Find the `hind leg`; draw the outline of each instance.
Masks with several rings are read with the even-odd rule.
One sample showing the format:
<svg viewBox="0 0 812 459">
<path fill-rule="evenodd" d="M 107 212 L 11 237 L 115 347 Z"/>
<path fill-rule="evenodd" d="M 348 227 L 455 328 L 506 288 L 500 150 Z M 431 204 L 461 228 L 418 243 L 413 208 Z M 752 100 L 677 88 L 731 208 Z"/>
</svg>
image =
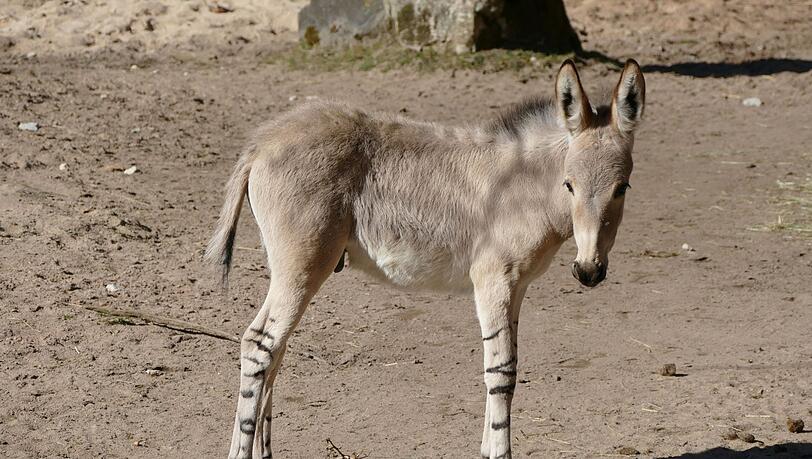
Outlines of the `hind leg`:
<svg viewBox="0 0 812 459">
<path fill-rule="evenodd" d="M 273 241 L 266 241 L 272 273 L 271 285 L 266 300 L 255 318 L 244 334 L 241 343 L 241 364 L 240 387 L 236 418 L 229 457 L 244 459 L 253 457 L 266 458 L 271 457 L 270 432 L 272 385 L 286 347 L 288 338 L 298 323 L 306 307 L 321 285 L 332 272 L 344 250 L 348 234 L 348 225 L 337 223 L 329 230 L 317 232 L 307 238 L 280 240 L 279 234 Z"/>
</svg>

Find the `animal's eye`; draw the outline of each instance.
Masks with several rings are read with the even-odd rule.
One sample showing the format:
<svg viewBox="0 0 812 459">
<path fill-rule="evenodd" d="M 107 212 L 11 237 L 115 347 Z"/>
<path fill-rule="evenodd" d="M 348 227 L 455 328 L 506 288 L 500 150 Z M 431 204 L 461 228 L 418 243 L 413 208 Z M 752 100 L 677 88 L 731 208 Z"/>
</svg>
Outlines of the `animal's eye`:
<svg viewBox="0 0 812 459">
<path fill-rule="evenodd" d="M 614 196 L 616 198 L 618 198 L 624 196 L 627 190 L 627 189 L 631 187 L 630 184 L 626 183 L 621 183 L 623 184 L 618 185 L 615 191 Z"/>
<path fill-rule="evenodd" d="M 571 183 L 569 180 L 565 180 L 563 184 L 571 194 L 574 194 L 574 191 Z"/>
</svg>

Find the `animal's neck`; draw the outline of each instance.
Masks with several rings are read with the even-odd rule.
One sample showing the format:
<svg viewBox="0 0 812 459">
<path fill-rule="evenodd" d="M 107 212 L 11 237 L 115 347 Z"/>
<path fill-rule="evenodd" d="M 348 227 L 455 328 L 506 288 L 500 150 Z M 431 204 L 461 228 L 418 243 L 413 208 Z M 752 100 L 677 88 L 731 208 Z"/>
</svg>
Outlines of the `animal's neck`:
<svg viewBox="0 0 812 459">
<path fill-rule="evenodd" d="M 569 196 L 563 187 L 564 175 L 564 164 L 569 145 L 569 134 L 554 122 L 542 123 L 546 119 L 539 117 L 522 120 L 526 122 L 536 121 L 535 127 L 519 123 L 512 131 L 489 132 L 484 129 L 479 129 L 479 144 L 484 150 L 489 151 L 487 162 L 493 182 L 501 185 L 491 187 L 491 193 L 499 194 L 499 200 L 514 208 L 521 208 L 526 213 L 524 220 L 530 226 L 529 231 L 566 239 L 572 236 L 572 220 Z"/>
</svg>

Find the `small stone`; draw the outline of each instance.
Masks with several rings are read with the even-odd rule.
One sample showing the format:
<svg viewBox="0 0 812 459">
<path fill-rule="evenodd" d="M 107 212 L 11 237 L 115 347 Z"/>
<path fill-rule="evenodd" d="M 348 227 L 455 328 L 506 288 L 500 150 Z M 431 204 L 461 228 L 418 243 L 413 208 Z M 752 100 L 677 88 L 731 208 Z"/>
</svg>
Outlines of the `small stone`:
<svg viewBox="0 0 812 459">
<path fill-rule="evenodd" d="M 728 429 L 723 433 L 722 438 L 726 440 L 735 440 L 738 438 L 737 431 L 731 428 L 732 429 Z"/>
<path fill-rule="evenodd" d="M 796 419 L 788 418 L 786 422 L 787 426 L 789 432 L 794 433 L 800 433 L 804 431 L 805 425 L 803 419 Z"/>
<path fill-rule="evenodd" d="M 65 163 L 61 163 L 58 167 L 60 171 L 67 171 L 68 167 L 69 166 Z"/>
<path fill-rule="evenodd" d="M 695 251 L 689 244 L 685 243 L 683 243 L 681 247 L 684 251 L 692 252 Z"/>
<path fill-rule="evenodd" d="M 112 294 L 117 292 L 121 289 L 120 288 L 117 284 L 113 283 L 110 283 L 105 286 L 106 291 L 110 294 Z"/>
<path fill-rule="evenodd" d="M 676 365 L 672 363 L 668 363 L 670 364 L 665 364 L 660 370 L 660 375 L 665 376 L 675 376 L 676 374 Z"/>
<path fill-rule="evenodd" d="M 223 2 L 216 1 L 214 2 L 210 2 L 208 5 L 209 10 L 213 13 L 228 13 L 234 11 L 232 6 L 227 3 Z"/>
<path fill-rule="evenodd" d="M 132 71 L 140 69 L 139 68 L 137 64 L 133 64 L 130 66 L 130 70 Z"/>
<path fill-rule="evenodd" d="M 163 371 L 161 369 L 157 368 L 152 368 L 150 369 L 146 369 L 145 372 L 147 375 L 154 376 L 159 376 L 163 375 Z"/>
<path fill-rule="evenodd" d="M 26 122 L 22 123 L 19 123 L 18 126 L 19 129 L 25 131 L 33 132 L 37 132 L 39 130 L 40 126 L 37 122 Z"/>
<path fill-rule="evenodd" d="M 626 456 L 630 456 L 639 455 L 640 453 L 638 450 L 632 447 L 628 446 L 627 446 L 622 447 L 617 449 L 617 454 Z"/>
<path fill-rule="evenodd" d="M 293 95 L 288 98 L 288 100 L 291 102 L 295 101 L 299 98 L 297 97 L 299 96 Z"/>
<path fill-rule="evenodd" d="M 138 171 L 138 168 L 134 165 L 128 168 L 123 171 L 123 174 L 128 175 L 132 175 Z"/>
<path fill-rule="evenodd" d="M 88 35 L 83 35 L 79 40 L 79 44 L 83 46 L 88 47 L 93 46 L 95 43 L 95 38 L 93 35 L 87 34 Z"/>
<path fill-rule="evenodd" d="M 15 40 L 11 37 L 5 36 L 0 36 L 0 51 L 1 51 L 12 48 L 15 44 Z"/>
<path fill-rule="evenodd" d="M 760 107 L 762 104 L 762 100 L 756 97 L 750 97 L 752 98 L 747 98 L 743 100 L 742 99 L 742 104 L 747 107 Z"/>
<path fill-rule="evenodd" d="M 25 56 L 27 59 L 32 59 L 36 57 L 37 55 L 37 53 L 32 51 L 32 52 L 27 53 Z"/>
<path fill-rule="evenodd" d="M 742 431 L 737 431 L 736 434 L 738 439 L 739 439 L 744 442 L 749 443 L 755 443 L 756 441 L 754 435 L 748 432 Z"/>
</svg>

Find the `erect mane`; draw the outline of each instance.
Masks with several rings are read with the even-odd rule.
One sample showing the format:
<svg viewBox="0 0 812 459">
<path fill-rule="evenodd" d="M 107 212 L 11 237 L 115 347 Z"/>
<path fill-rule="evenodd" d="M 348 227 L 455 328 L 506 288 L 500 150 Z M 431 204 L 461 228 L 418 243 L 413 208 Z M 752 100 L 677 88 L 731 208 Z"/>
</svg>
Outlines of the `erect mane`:
<svg viewBox="0 0 812 459">
<path fill-rule="evenodd" d="M 552 98 L 543 96 L 531 96 L 523 101 L 513 104 L 502 110 L 495 119 L 486 124 L 485 131 L 495 135 L 506 135 L 513 138 L 520 138 L 522 129 L 529 121 L 540 127 L 548 127 L 553 128 L 557 127 L 555 102 Z M 597 115 L 592 118 L 595 127 L 606 126 L 611 120 L 610 113 L 611 103 L 603 101 L 607 98 L 603 96 L 599 105 L 592 105 Z"/>
<path fill-rule="evenodd" d="M 486 127 L 487 131 L 494 134 L 506 134 L 512 137 L 519 137 L 523 125 L 532 118 L 547 121 L 554 124 L 555 105 L 552 99 L 548 97 L 538 96 L 533 96 L 510 106 L 500 112 L 495 119 L 488 123 Z"/>
</svg>

